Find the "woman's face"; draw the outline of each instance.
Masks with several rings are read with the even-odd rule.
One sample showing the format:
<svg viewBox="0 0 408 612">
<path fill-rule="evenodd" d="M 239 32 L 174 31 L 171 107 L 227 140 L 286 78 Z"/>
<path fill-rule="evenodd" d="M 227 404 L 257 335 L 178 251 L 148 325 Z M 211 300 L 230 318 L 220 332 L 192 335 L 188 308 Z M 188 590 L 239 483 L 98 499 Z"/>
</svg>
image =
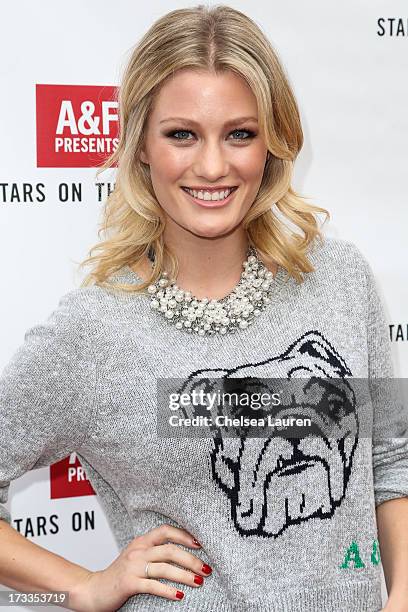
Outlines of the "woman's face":
<svg viewBox="0 0 408 612">
<path fill-rule="evenodd" d="M 145 136 L 145 145 L 139 159 L 149 164 L 152 183 L 157 198 L 166 215 L 166 222 L 171 225 L 172 234 L 186 230 L 201 237 L 217 237 L 230 232 L 238 226 L 255 199 L 261 183 L 266 160 L 267 148 L 258 130 L 256 99 L 243 79 L 231 71 L 216 76 L 211 73 L 184 69 L 179 71 L 162 86 L 150 115 Z M 232 187 L 237 188 L 225 202 L 214 200 L 213 190 L 218 187 L 222 191 Z M 206 199 L 201 202 L 186 192 L 183 187 L 194 189 Z M 205 187 L 211 190 L 205 194 Z"/>
</svg>

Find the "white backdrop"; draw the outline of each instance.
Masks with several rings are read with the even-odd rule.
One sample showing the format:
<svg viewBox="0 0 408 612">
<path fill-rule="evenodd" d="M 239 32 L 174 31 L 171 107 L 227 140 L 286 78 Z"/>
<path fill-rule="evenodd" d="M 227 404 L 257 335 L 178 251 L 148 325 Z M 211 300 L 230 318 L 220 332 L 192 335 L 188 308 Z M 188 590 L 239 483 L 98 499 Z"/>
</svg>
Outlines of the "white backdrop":
<svg viewBox="0 0 408 612">
<path fill-rule="evenodd" d="M 284 4 L 275 0 L 254 3 L 246 1 L 226 3 L 252 16 L 270 38 L 290 78 L 301 112 L 305 137 L 304 147 L 295 166 L 294 188 L 333 214 L 325 234 L 351 240 L 362 250 L 374 270 L 386 306 L 397 376 L 408 377 L 407 206 L 407 174 L 408 94 L 407 73 L 408 15 L 405 1 L 349 0 L 341 3 L 322 0 L 306 3 L 299 0 Z M 193 5 L 189 3 L 152 0 L 146 5 L 127 0 L 92 0 L 61 3 L 45 0 L 40 3 L 18 0 L 2 6 L 2 35 L 0 39 L 2 90 L 0 101 L 1 156 L 0 195 L 0 263 L 2 283 L 0 365 L 2 369 L 23 339 L 26 328 L 46 319 L 64 293 L 79 285 L 82 275 L 76 272 L 76 262 L 81 261 L 95 242 L 101 206 L 95 185 L 95 167 L 37 167 L 36 84 L 117 86 L 131 48 L 156 18 L 173 9 Z M 30 472 L 12 483 L 8 503 L 14 526 L 38 544 L 90 569 L 103 569 L 119 553 L 103 511 L 86 483 L 81 495 L 74 495 L 82 479 L 73 459 L 66 496 L 50 500 L 50 467 Z M 58 186 L 62 183 L 81 183 L 82 201 L 58 201 Z M 24 196 L 24 183 L 34 187 L 41 182 L 45 199 L 39 202 Z M 114 170 L 103 174 L 105 182 L 114 180 Z"/>
</svg>

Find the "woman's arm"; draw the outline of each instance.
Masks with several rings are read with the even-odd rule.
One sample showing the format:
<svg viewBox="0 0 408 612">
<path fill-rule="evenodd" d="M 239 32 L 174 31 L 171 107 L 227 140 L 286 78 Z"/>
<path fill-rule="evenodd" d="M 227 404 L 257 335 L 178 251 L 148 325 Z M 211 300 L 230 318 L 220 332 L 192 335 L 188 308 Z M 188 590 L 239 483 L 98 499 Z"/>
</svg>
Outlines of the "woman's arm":
<svg viewBox="0 0 408 612">
<path fill-rule="evenodd" d="M 61 607 L 79 611 L 83 610 L 79 589 L 82 582 L 86 581 L 92 572 L 51 552 L 31 541 L 22 535 L 4 520 L 0 520 L 0 583 L 17 591 L 26 592 L 31 591 L 41 593 L 46 593 L 56 591 L 68 591 L 68 600 Z"/>
<path fill-rule="evenodd" d="M 382 562 L 387 589 L 389 597 L 384 610 L 388 612 L 408 612 L 408 497 L 390 499 L 378 505 L 376 509 L 378 533 Z"/>
<path fill-rule="evenodd" d="M 45 321 L 34 325 L 25 332 L 24 339 L 2 371 L 0 377 L 0 519 L 0 564 L 0 582 L 11 588 L 44 592 L 51 590 L 72 590 L 77 581 L 91 573 L 86 569 L 50 552 L 27 539 L 12 527 L 12 518 L 6 506 L 11 481 L 32 469 L 47 466 L 67 456 L 74 450 L 78 450 L 85 439 L 93 409 L 96 374 L 95 361 L 88 338 L 86 321 L 78 292 L 74 291 L 62 296 L 58 306 Z"/>
<path fill-rule="evenodd" d="M 408 409 L 406 403 L 402 398 L 399 381 L 395 377 L 386 313 L 371 267 L 363 256 L 367 291 L 367 328 L 368 376 L 372 393 L 373 415 L 373 475 L 378 537 L 385 579 L 389 598 L 385 610 L 389 612 L 408 612 Z"/>
</svg>

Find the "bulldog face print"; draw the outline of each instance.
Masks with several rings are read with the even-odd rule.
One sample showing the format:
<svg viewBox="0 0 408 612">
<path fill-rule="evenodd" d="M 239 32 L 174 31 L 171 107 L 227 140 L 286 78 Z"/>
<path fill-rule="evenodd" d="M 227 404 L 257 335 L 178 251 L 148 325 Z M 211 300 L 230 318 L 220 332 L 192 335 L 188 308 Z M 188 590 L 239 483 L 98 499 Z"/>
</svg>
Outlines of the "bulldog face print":
<svg viewBox="0 0 408 612">
<path fill-rule="evenodd" d="M 268 376 L 267 372 L 278 366 L 279 376 L 288 379 L 299 378 L 295 386 L 303 392 L 279 409 L 282 414 L 288 413 L 292 416 L 314 414 L 315 427 L 312 434 L 298 435 L 294 438 L 276 436 L 256 438 L 241 434 L 237 437 L 214 437 L 214 446 L 210 456 L 213 480 L 230 502 L 231 517 L 236 530 L 243 536 L 254 535 L 277 538 L 289 527 L 314 518 L 330 518 L 345 497 L 358 440 L 358 423 L 354 392 L 345 377 L 351 376 L 351 372 L 342 358 L 330 343 L 318 331 L 310 331 L 291 344 L 283 353 L 258 363 L 241 365 L 230 370 L 221 368 L 194 371 L 179 392 L 189 392 L 204 385 L 207 393 L 212 385 L 210 376 L 224 379 L 225 387 L 234 388 L 233 377 L 252 379 Z M 327 394 L 335 392 L 342 394 L 341 409 L 328 414 L 331 422 L 330 438 L 319 417 L 319 400 L 327 401 Z M 313 386 L 313 401 L 309 400 L 311 387 Z M 337 381 L 332 389 L 330 378 Z M 185 412 L 185 416 L 195 416 Z"/>
</svg>

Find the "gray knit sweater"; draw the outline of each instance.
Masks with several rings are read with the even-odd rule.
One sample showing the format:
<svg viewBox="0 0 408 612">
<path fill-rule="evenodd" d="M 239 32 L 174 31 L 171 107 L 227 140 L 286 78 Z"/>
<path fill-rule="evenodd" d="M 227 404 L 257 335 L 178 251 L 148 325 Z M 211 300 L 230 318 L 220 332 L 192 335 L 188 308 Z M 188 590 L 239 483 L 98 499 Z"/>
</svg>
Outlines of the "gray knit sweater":
<svg viewBox="0 0 408 612">
<path fill-rule="evenodd" d="M 408 495 L 408 446 L 406 438 L 391 438 L 377 446 L 368 437 L 356 439 L 354 445 L 332 445 L 324 458 L 305 469 L 293 469 L 276 475 L 276 452 L 265 452 L 265 440 L 226 439 L 222 444 L 212 437 L 159 437 L 156 427 L 156 381 L 161 378 L 186 378 L 210 370 L 243 372 L 245 376 L 288 376 L 296 369 L 338 377 L 393 377 L 393 370 L 387 324 L 371 270 L 364 256 L 352 242 L 327 237 L 309 256 L 316 269 L 300 285 L 280 267 L 274 279 L 272 301 L 251 326 L 231 334 L 202 337 L 178 328 L 150 307 L 149 295 L 136 296 L 95 286 L 75 289 L 65 294 L 46 321 L 30 328 L 0 378 L 0 502 L 7 501 L 9 483 L 31 469 L 47 466 L 75 450 L 105 509 L 118 545 L 123 548 L 131 539 L 165 522 L 187 529 L 203 546 L 198 550 L 188 549 L 214 569 L 201 588 L 169 582 L 186 593 L 179 603 L 147 594 L 133 596 L 120 608 L 127 611 L 184 610 L 202 612 L 270 611 L 275 612 L 376 612 L 381 609 L 380 556 L 377 537 L 375 506 L 385 500 Z M 141 280 L 127 265 L 112 278 L 137 284 Z M 10 522 L 9 512 L 0 504 L 0 516 Z"/>
</svg>

